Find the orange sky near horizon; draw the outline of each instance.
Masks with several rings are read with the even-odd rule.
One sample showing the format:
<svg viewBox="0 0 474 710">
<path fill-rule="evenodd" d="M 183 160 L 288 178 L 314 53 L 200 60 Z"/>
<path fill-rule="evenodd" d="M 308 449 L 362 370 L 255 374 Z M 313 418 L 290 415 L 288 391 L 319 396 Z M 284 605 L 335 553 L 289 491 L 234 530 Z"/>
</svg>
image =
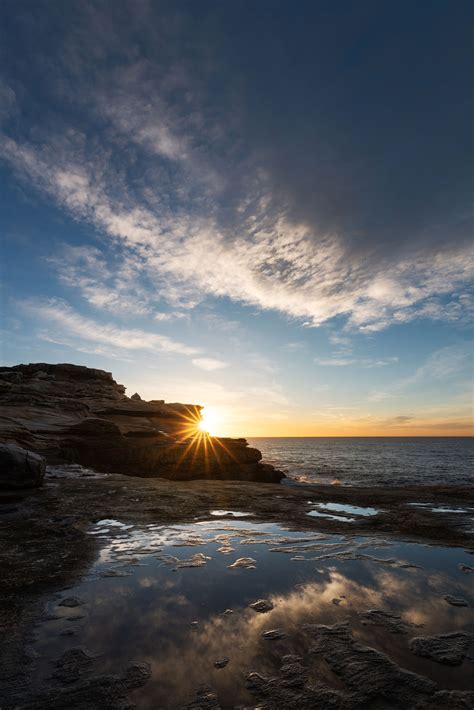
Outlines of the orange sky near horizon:
<svg viewBox="0 0 474 710">
<path fill-rule="evenodd" d="M 220 436 L 255 438 L 262 437 L 441 437 L 474 436 L 474 422 L 465 417 L 447 421 L 440 418 L 422 419 L 402 424 L 378 419 L 374 416 L 356 417 L 335 422 L 319 418 L 317 422 L 302 418 L 282 418 L 278 420 L 263 417 L 256 421 L 246 417 L 244 412 L 234 412 L 238 416 L 233 417 L 232 411 L 215 407 L 204 407 L 204 417 L 208 412 L 212 423 L 209 433 Z"/>
</svg>

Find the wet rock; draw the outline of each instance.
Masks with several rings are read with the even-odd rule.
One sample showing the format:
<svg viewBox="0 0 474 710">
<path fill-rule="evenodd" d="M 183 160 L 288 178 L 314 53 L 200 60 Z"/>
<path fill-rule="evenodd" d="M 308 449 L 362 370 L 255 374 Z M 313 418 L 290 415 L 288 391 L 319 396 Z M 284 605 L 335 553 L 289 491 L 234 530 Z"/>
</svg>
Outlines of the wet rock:
<svg viewBox="0 0 474 710">
<path fill-rule="evenodd" d="M 249 604 L 249 608 L 253 609 L 255 612 L 262 613 L 266 613 L 272 610 L 274 606 L 272 602 L 268 600 L 261 599 Z"/>
<path fill-rule="evenodd" d="M 229 663 L 230 659 L 228 657 L 224 657 L 220 659 L 219 659 L 214 662 L 214 667 L 218 669 L 224 668 Z"/>
<path fill-rule="evenodd" d="M 414 627 L 418 627 L 419 625 L 404 621 L 401 616 L 393 613 L 378 609 L 374 609 L 361 612 L 359 612 L 358 615 L 363 625 L 368 624 L 385 627 L 390 633 L 403 634 L 407 633 Z"/>
<path fill-rule="evenodd" d="M 426 700 L 422 700 L 413 705 L 411 710 L 471 710 L 474 706 L 474 691 L 468 691 L 444 690 L 436 693 Z"/>
<path fill-rule="evenodd" d="M 187 559 L 178 559 L 174 566 L 176 568 L 186 568 L 201 567 L 205 565 L 208 561 L 212 559 L 210 556 L 207 556 L 202 553 L 198 553 Z"/>
<path fill-rule="evenodd" d="M 223 554 L 229 554 L 235 551 L 235 547 L 234 549 L 231 545 L 224 545 L 218 548 L 218 552 L 222 553 Z"/>
<path fill-rule="evenodd" d="M 128 689 L 133 689 L 141 687 L 151 678 L 151 668 L 149 664 L 145 662 L 131 662 L 126 668 L 124 680 Z"/>
<path fill-rule="evenodd" d="M 111 578 L 128 577 L 132 575 L 124 570 L 114 569 L 108 569 L 100 572 L 100 576 L 104 578 Z"/>
<path fill-rule="evenodd" d="M 14 707 L 19 706 L 24 710 L 85 710 L 131 710 L 134 706 L 127 697 L 129 693 L 147 682 L 151 676 L 150 666 L 145 663 L 131 663 L 122 675 L 106 675 L 84 678 L 84 673 L 76 675 L 75 682 L 67 683 L 66 687 L 44 688 L 35 691 L 34 696 L 21 695 L 14 698 Z"/>
<path fill-rule="evenodd" d="M 470 573 L 474 572 L 474 567 L 461 563 L 458 566 L 459 570 L 465 573 Z"/>
<path fill-rule="evenodd" d="M 0 489 L 24 489 L 38 487 L 42 485 L 46 470 L 46 460 L 41 456 L 14 444 L 0 444 Z"/>
<path fill-rule="evenodd" d="M 287 654 L 283 656 L 282 655 L 281 660 L 282 664 L 295 663 L 297 663 L 302 662 L 303 658 L 301 656 L 294 654 Z"/>
<path fill-rule="evenodd" d="M 304 686 L 308 675 L 308 669 L 299 662 L 297 661 L 283 663 L 285 664 L 281 666 L 280 673 L 282 686 L 289 687 L 299 688 Z"/>
<path fill-rule="evenodd" d="M 73 608 L 81 606 L 83 602 L 80 598 L 73 596 L 72 596 L 64 598 L 61 602 L 59 602 L 58 606 L 68 607 L 69 608 Z"/>
<path fill-rule="evenodd" d="M 366 704 L 373 699 L 382 698 L 395 701 L 407 708 L 418 696 L 433 693 L 436 689 L 436 684 L 424 677 L 401 668 L 383 653 L 355 641 L 347 622 L 330 626 L 307 624 L 303 626 L 316 640 L 311 652 L 322 656 L 331 668 L 351 690 L 357 693 L 358 701 Z"/>
<path fill-rule="evenodd" d="M 423 657 L 436 661 L 440 663 L 453 666 L 460 665 L 465 658 L 471 644 L 474 640 L 474 635 L 462 632 L 455 632 L 436 636 L 422 636 L 411 639 L 409 645 L 414 654 Z"/>
<path fill-rule="evenodd" d="M 203 684 L 197 689 L 196 694 L 193 700 L 182 709 L 184 710 L 220 710 L 217 694 L 214 691 L 209 685 Z"/>
<path fill-rule="evenodd" d="M 460 607 L 467 607 L 469 606 L 469 602 L 465 599 L 461 597 L 457 597 L 450 595 L 445 595 L 444 598 L 447 603 L 453 606 Z"/>
<path fill-rule="evenodd" d="M 240 568 L 251 569 L 256 569 L 256 560 L 252 558 L 242 557 L 244 558 L 239 558 L 232 564 L 226 566 L 230 569 Z"/>
<path fill-rule="evenodd" d="M 86 653 L 80 648 L 71 648 L 64 652 L 61 657 L 57 660 L 53 674 L 53 678 L 58 680 L 65 684 L 74 683 L 82 676 L 92 671 L 94 658 Z"/>
<path fill-rule="evenodd" d="M 284 638 L 286 635 L 284 631 L 280 629 L 273 629 L 262 633 L 262 638 L 265 640 L 278 640 Z"/>
<path fill-rule="evenodd" d="M 274 677 L 266 677 L 257 672 L 253 672 L 248 675 L 246 681 L 246 686 L 250 693 L 258 699 L 259 703 L 257 707 L 267 710 L 339 710 L 343 708 L 350 708 L 349 695 L 333 689 L 323 683 L 314 681 L 310 684 L 306 684 L 305 669 L 297 663 L 291 669 L 283 666 L 279 675 Z"/>
</svg>

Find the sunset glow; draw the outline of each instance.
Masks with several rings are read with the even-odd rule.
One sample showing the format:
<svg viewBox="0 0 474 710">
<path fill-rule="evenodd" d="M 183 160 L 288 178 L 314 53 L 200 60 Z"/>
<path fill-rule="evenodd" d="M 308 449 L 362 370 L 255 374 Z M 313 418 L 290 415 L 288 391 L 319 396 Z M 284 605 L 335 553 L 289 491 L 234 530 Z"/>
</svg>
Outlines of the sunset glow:
<svg viewBox="0 0 474 710">
<path fill-rule="evenodd" d="M 202 419 L 199 424 L 199 430 L 212 436 L 218 436 L 217 426 L 218 428 L 218 418 L 215 410 L 210 409 L 206 407 L 201 411 Z"/>
</svg>

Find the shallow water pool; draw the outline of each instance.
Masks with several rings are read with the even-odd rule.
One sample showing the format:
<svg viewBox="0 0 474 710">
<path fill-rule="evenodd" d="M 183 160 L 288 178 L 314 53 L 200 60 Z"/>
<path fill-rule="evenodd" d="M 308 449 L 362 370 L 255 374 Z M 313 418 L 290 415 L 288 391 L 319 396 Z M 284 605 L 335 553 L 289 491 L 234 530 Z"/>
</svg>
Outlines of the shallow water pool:
<svg viewBox="0 0 474 710">
<path fill-rule="evenodd" d="M 474 628 L 472 577 L 458 566 L 472 562 L 474 557 L 461 549 L 287 529 L 283 526 L 238 520 L 212 520 L 184 525 L 137 525 L 108 518 L 97 522 L 88 532 L 95 535 L 101 550 L 88 575 L 80 583 L 47 602 L 48 619 L 39 626 L 33 651 L 37 654 L 37 679 L 50 679 L 56 659 L 68 649 L 80 647 L 94 657 L 94 673 L 116 673 L 131 660 L 150 663 L 152 679 L 130 695 L 140 709 L 178 708 L 189 702 L 204 682 L 214 690 L 223 709 L 259 704 L 244 680 L 251 671 L 267 675 L 278 673 L 282 657 L 297 653 L 311 669 L 312 676 L 337 688 L 342 685 L 324 660 L 309 652 L 315 642 L 304 625 L 348 622 L 355 639 L 387 654 L 398 665 L 452 688 L 474 688 L 471 660 L 452 668 L 412 654 L 407 639 L 420 634 L 436 634 Z M 404 631 L 395 633 L 384 615 L 366 615 L 373 609 L 400 616 Z M 447 594 L 467 599 L 470 607 L 452 607 L 443 597 Z M 260 614 L 248 605 L 263 598 L 274 608 Z M 65 599 L 75 598 L 74 607 L 61 605 Z M 252 560 L 253 564 L 234 566 L 239 559 Z"/>
</svg>

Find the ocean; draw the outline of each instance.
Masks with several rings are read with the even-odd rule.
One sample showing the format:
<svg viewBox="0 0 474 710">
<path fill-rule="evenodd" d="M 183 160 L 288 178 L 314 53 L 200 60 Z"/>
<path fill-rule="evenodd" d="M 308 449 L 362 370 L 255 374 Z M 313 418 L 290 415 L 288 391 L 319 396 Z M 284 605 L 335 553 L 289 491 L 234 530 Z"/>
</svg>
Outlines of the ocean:
<svg viewBox="0 0 474 710">
<path fill-rule="evenodd" d="M 248 439 L 250 445 L 262 451 L 264 461 L 272 464 L 285 472 L 289 478 L 308 483 L 337 483 L 358 486 L 383 485 L 400 486 L 415 484 L 434 485 L 438 484 L 467 485 L 474 483 L 474 437 L 436 437 L 431 438 L 405 437 L 390 438 L 368 437 L 290 437 L 286 438 L 260 437 Z"/>
</svg>

